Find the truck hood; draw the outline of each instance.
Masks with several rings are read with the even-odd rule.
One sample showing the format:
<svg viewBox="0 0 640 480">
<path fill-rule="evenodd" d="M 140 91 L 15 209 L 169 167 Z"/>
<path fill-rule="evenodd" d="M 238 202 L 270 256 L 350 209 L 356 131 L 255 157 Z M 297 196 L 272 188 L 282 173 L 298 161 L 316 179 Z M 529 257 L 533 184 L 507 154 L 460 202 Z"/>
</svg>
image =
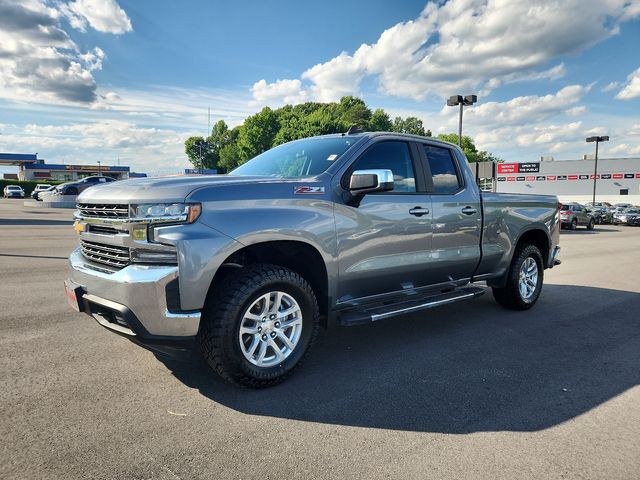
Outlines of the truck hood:
<svg viewBox="0 0 640 480">
<path fill-rule="evenodd" d="M 241 185 L 263 183 L 281 183 L 283 179 L 267 176 L 238 176 L 220 175 L 218 176 L 182 176 L 158 178 L 144 178 L 124 180 L 96 186 L 87 189 L 80 194 L 77 200 L 80 203 L 109 203 L 114 204 L 137 203 L 147 203 L 160 202 L 164 203 L 183 202 L 188 195 L 193 191 L 200 188 L 236 184 Z"/>
</svg>

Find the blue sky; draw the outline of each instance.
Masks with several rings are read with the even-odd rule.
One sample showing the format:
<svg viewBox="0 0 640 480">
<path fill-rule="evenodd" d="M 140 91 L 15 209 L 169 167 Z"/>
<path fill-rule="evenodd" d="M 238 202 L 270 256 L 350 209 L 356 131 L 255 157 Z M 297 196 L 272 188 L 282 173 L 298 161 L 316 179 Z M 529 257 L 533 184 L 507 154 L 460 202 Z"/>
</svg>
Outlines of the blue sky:
<svg viewBox="0 0 640 480">
<path fill-rule="evenodd" d="M 382 107 L 392 115 L 416 115 L 435 133 L 456 131 L 456 109 L 444 107 L 447 95 L 478 93 L 479 103 L 465 111 L 465 133 L 474 137 L 478 146 L 510 161 L 531 161 L 543 155 L 562 159 L 579 158 L 592 150 L 583 140 L 591 134 L 610 134 L 611 140 L 603 149 L 604 156 L 640 156 L 640 0 L 566 0 L 559 2 L 456 0 L 435 3 L 408 1 L 326 2 L 169 2 L 94 0 L 0 0 L 0 152 L 37 153 L 50 162 L 85 163 L 101 160 L 105 164 L 120 162 L 151 173 L 176 172 L 187 166 L 182 144 L 189 135 L 206 133 L 208 106 L 212 122 L 222 118 L 233 126 L 262 107 L 307 101 L 333 101 L 346 94 L 361 96 L 371 107 Z"/>
</svg>

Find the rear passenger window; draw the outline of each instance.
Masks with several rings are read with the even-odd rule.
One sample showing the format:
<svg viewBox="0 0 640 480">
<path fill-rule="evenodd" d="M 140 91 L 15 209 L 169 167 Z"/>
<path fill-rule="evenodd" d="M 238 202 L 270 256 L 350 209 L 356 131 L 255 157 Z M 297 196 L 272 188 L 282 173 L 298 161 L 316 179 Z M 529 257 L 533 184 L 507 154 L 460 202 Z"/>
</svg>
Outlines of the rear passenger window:
<svg viewBox="0 0 640 480">
<path fill-rule="evenodd" d="M 371 147 L 360 157 L 353 164 L 351 170 L 386 169 L 391 170 L 394 176 L 394 187 L 393 192 L 404 193 L 416 192 L 415 175 L 412 161 L 407 143 L 398 141 L 387 141 L 376 143 Z"/>
<path fill-rule="evenodd" d="M 430 168 L 434 186 L 434 193 L 452 193 L 457 191 L 461 186 L 460 180 L 456 166 L 449 149 L 445 148 L 428 145 L 423 145 L 424 149 Z"/>
</svg>

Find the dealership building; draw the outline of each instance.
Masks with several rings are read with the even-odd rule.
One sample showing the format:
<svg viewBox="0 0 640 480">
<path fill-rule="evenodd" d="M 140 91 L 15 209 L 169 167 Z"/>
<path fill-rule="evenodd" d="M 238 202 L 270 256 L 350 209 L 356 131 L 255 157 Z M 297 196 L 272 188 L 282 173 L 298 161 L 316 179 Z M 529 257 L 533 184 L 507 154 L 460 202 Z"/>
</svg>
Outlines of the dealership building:
<svg viewBox="0 0 640 480">
<path fill-rule="evenodd" d="M 21 180 L 42 181 L 74 181 L 89 176 L 98 174 L 112 177 L 119 180 L 147 175 L 131 172 L 129 166 L 101 165 L 99 162 L 94 165 L 72 164 L 51 164 L 47 163 L 42 159 L 38 159 L 36 154 L 28 154 L 0 153 L 0 166 L 9 166 L 18 167 L 18 172 L 11 174 L 4 174 L 4 178 Z"/>
<path fill-rule="evenodd" d="M 556 195 L 563 201 L 588 202 L 592 200 L 594 183 L 594 177 L 596 184 L 596 201 L 604 201 L 612 203 L 640 203 L 640 158 L 599 158 L 597 165 L 597 174 L 595 174 L 595 159 L 571 160 L 544 160 L 537 162 L 511 163 L 501 163 L 496 165 L 494 183 L 496 192 L 544 194 Z"/>
</svg>

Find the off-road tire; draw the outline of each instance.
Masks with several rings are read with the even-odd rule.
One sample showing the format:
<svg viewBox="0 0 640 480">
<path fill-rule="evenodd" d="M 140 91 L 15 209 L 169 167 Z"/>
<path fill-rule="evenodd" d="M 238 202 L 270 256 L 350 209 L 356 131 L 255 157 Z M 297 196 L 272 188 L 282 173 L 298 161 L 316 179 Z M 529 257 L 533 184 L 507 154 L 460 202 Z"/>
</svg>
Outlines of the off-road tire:
<svg viewBox="0 0 640 480">
<path fill-rule="evenodd" d="M 203 356 L 210 366 L 225 380 L 235 384 L 253 388 L 266 388 L 280 383 L 290 376 L 306 357 L 315 341 L 319 330 L 319 311 L 316 297 L 310 285 L 297 273 L 284 267 L 268 264 L 255 264 L 238 270 L 224 280 L 224 285 L 212 289 L 203 309 L 199 339 Z M 303 322 L 301 336 L 294 350 L 281 364 L 270 367 L 259 367 L 250 363 L 245 357 L 240 349 L 238 337 L 242 317 L 247 309 L 257 297 L 274 289 L 285 292 L 293 297 L 299 304 L 302 314 Z"/>
<path fill-rule="evenodd" d="M 506 284 L 504 288 L 494 287 L 492 289 L 493 296 L 497 303 L 506 308 L 514 310 L 526 310 L 532 307 L 537 301 L 542 290 L 544 273 L 542 256 L 538 248 L 534 245 L 528 244 L 517 246 L 517 248 L 508 271 Z M 537 264 L 538 272 L 538 281 L 534 292 L 531 298 L 524 300 L 519 289 L 519 275 L 521 267 L 525 260 L 530 257 L 533 258 Z"/>
</svg>

